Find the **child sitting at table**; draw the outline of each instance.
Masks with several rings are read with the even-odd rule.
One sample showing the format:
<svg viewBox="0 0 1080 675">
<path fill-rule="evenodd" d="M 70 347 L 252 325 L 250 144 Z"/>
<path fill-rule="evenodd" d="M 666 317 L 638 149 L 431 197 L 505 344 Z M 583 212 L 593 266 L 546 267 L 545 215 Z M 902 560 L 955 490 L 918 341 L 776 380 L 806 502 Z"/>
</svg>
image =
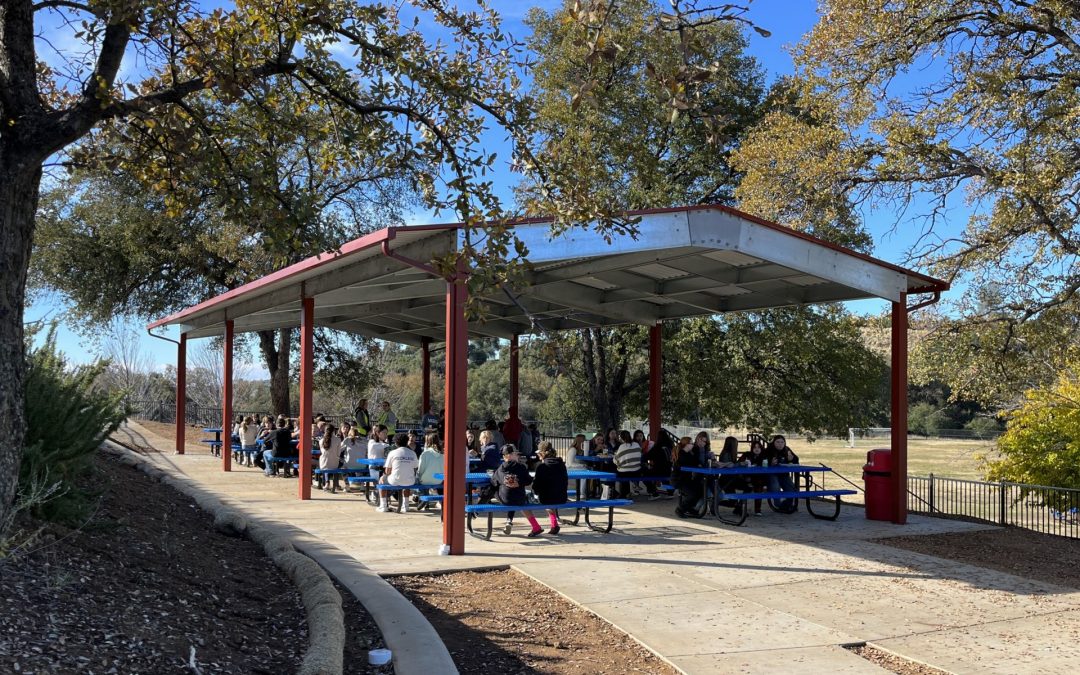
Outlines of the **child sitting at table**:
<svg viewBox="0 0 1080 675">
<path fill-rule="evenodd" d="M 642 450 L 638 443 L 634 442 L 630 433 L 626 429 L 618 432 L 620 444 L 616 450 L 614 466 L 617 479 L 616 483 L 618 496 L 625 499 L 636 493 L 636 488 L 629 479 L 640 475 L 643 458 Z"/>
<path fill-rule="evenodd" d="M 701 476 L 682 469 L 702 466 L 700 456 L 694 443 L 689 436 L 684 436 L 679 441 L 672 462 L 673 467 L 672 480 L 679 493 L 679 502 L 675 509 L 675 513 L 681 518 L 702 517 L 697 506 L 703 495 Z"/>
<path fill-rule="evenodd" d="M 356 426 L 351 426 L 342 442 L 343 458 L 343 468 L 356 470 L 364 468 L 358 461 L 367 458 L 368 448 L 367 440 L 360 437 L 359 430 Z"/>
<path fill-rule="evenodd" d="M 387 441 L 388 435 L 388 430 L 386 426 L 381 424 L 376 426 L 372 433 L 368 443 L 368 450 L 367 457 L 370 459 L 382 459 L 386 458 L 388 445 Z M 382 473 L 382 469 L 378 467 L 372 467 L 369 472 L 371 477 L 378 478 Z"/>
<path fill-rule="evenodd" d="M 288 427 L 288 421 L 284 418 L 279 418 L 277 423 L 278 427 L 273 438 L 273 444 L 264 450 L 265 475 L 268 477 L 277 475 L 277 462 L 273 461 L 275 457 L 289 457 L 292 453 L 292 447 L 291 443 L 292 435 Z M 285 462 L 282 467 L 283 476 L 290 477 L 289 464 Z"/>
<path fill-rule="evenodd" d="M 324 428 L 324 434 L 318 442 L 318 446 L 321 452 L 319 456 L 319 470 L 334 470 L 340 468 L 342 449 L 341 438 L 333 424 L 327 424 Z M 331 482 L 320 475 L 319 480 L 320 485 L 323 490 L 330 490 Z M 332 480 L 334 492 L 338 485 L 338 477 L 335 473 Z"/>
<path fill-rule="evenodd" d="M 482 468 L 486 471 L 493 471 L 499 468 L 502 462 L 502 459 L 499 447 L 494 441 L 494 432 L 488 429 L 484 429 L 480 434 L 479 441 L 481 445 Z"/>
<path fill-rule="evenodd" d="M 534 493 L 541 504 L 562 504 L 568 501 L 568 474 L 566 466 L 562 459 L 558 456 L 551 441 L 541 441 L 539 452 L 540 462 L 536 467 L 534 480 L 532 486 Z M 548 533 L 556 536 L 560 530 L 557 510 L 547 509 L 551 526 Z"/>
<path fill-rule="evenodd" d="M 433 486 L 427 493 L 432 494 L 442 494 L 442 480 L 435 478 L 435 474 L 443 473 L 444 467 L 444 456 L 439 443 L 438 433 L 430 432 L 425 435 L 424 449 L 419 459 L 419 470 L 417 484 Z"/>
<path fill-rule="evenodd" d="M 380 483 L 391 485 L 416 485 L 419 462 L 415 452 L 407 446 L 409 436 L 405 433 L 398 433 L 394 438 L 395 448 L 386 457 L 383 475 L 380 479 Z M 400 497 L 399 513 L 408 513 L 408 499 L 410 495 L 410 490 L 402 490 Z M 387 491 L 380 491 L 380 506 L 376 509 L 380 512 L 389 512 Z"/>
<path fill-rule="evenodd" d="M 770 464 L 769 456 L 760 440 L 755 439 L 751 442 L 750 450 L 746 452 L 740 457 L 739 462 L 745 466 L 762 467 L 768 467 Z M 749 477 L 749 482 L 754 492 L 764 492 L 767 488 L 769 483 L 767 475 L 755 475 Z M 762 499 L 754 499 L 755 511 L 755 515 L 760 516 L 763 514 L 761 509 L 762 503 Z"/>
<path fill-rule="evenodd" d="M 672 468 L 671 457 L 671 449 L 660 442 L 649 442 L 649 447 L 644 453 L 645 470 L 650 477 L 669 476 Z M 644 484 L 651 500 L 655 500 L 667 498 L 667 496 L 659 492 L 656 482 L 652 481 Z M 644 437 L 642 431 L 636 432 Z"/>
<path fill-rule="evenodd" d="M 799 458 L 787 444 L 784 436 L 778 434 L 773 437 L 769 444 L 768 450 L 771 454 L 774 465 L 799 465 Z M 769 490 L 787 492 L 797 492 L 797 487 L 792 479 L 792 475 L 787 472 L 769 477 L 775 481 L 775 485 L 771 486 Z M 777 505 L 781 513 L 790 514 L 797 511 L 797 499 L 781 499 Z"/>
<path fill-rule="evenodd" d="M 502 448 L 503 461 L 491 477 L 491 485 L 497 488 L 499 501 L 504 505 L 521 506 L 528 506 L 528 500 L 525 488 L 533 483 L 533 479 L 514 445 L 506 444 Z M 521 511 L 530 524 L 532 528 L 527 537 L 533 538 L 544 532 L 529 509 Z M 514 511 L 507 512 L 507 517 L 503 531 L 505 535 L 509 535 L 513 526 Z"/>
</svg>

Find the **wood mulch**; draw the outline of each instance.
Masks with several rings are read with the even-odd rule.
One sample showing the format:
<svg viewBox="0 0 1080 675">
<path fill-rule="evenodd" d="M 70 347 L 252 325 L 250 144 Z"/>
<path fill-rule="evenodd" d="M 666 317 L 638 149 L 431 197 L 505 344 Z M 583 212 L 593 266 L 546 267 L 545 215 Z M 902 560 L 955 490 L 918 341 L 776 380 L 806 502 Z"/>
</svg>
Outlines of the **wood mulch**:
<svg viewBox="0 0 1080 675">
<path fill-rule="evenodd" d="M 102 493 L 100 505 L 91 519 L 79 530 L 49 525 L 25 546 L 0 561 L 0 582 L 4 590 L 0 608 L 0 673 L 166 673 L 295 673 L 309 640 L 300 595 L 285 575 L 252 542 L 219 534 L 212 528 L 212 518 L 183 495 L 104 454 L 96 459 L 92 482 Z M 345 592 L 347 673 L 376 672 L 366 666 L 367 650 L 383 646 L 381 635 L 361 604 Z M 38 526 L 24 521 L 24 529 Z"/>
<path fill-rule="evenodd" d="M 518 673 L 573 674 L 577 675 L 637 673 L 664 675 L 678 672 L 620 630 L 522 574 L 511 570 L 394 577 L 388 580 L 421 610 L 443 639 L 462 674 Z"/>
</svg>

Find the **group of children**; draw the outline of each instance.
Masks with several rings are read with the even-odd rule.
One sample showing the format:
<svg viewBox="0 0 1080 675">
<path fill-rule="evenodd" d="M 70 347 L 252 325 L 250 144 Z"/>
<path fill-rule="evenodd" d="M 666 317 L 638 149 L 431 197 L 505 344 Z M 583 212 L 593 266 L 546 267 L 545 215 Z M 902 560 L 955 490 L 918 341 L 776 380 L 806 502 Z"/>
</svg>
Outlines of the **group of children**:
<svg viewBox="0 0 1080 675">
<path fill-rule="evenodd" d="M 613 493 L 622 499 L 647 492 L 651 501 L 667 497 L 658 490 L 659 479 L 669 476 L 680 497 L 675 512 L 681 517 L 694 517 L 704 512 L 701 503 L 706 496 L 701 475 L 682 470 L 689 467 L 775 466 L 800 463 L 782 435 L 776 435 L 766 444 L 760 439 L 751 439 L 749 449 L 740 454 L 738 438 L 727 436 L 719 454 L 712 452 L 709 433 L 702 431 L 693 439 L 684 436 L 675 443 L 649 440 L 641 430 L 633 431 L 611 429 L 590 439 L 580 433 L 574 438 L 569 453 L 572 468 L 579 468 L 576 456 L 611 456 L 617 481 L 594 486 L 603 499 Z M 312 434 L 319 459 L 319 469 L 365 469 L 360 459 L 383 458 L 384 466 L 369 468 L 370 475 L 382 483 L 398 486 L 426 485 L 432 493 L 442 494 L 442 480 L 434 477 L 444 471 L 443 447 L 438 433 L 431 431 L 421 438 L 418 432 L 398 433 L 391 438 L 386 425 L 376 423 L 366 436 L 356 424 L 345 420 L 338 428 L 320 414 L 312 424 Z M 527 488 L 531 487 L 539 505 L 555 505 L 567 502 L 568 469 L 549 441 L 535 441 L 536 452 L 523 451 L 517 444 L 501 442 L 494 424 L 482 430 L 467 429 L 467 454 L 489 472 L 491 484 L 480 498 L 498 498 L 504 505 L 529 507 Z M 277 474 L 279 466 L 284 476 L 291 476 L 289 462 L 275 462 L 273 458 L 295 455 L 294 443 L 300 434 L 295 421 L 282 415 L 275 419 L 265 415 L 260 425 L 252 415 L 238 419 L 233 431 L 248 465 L 262 464 L 268 477 Z M 721 477 L 717 486 L 723 492 L 796 492 L 790 473 L 764 475 Z M 528 508 L 521 509 L 531 528 L 528 537 L 538 537 L 544 530 Z M 410 502 L 416 504 L 417 496 L 401 489 L 396 510 L 407 513 Z M 557 510 L 547 509 L 551 535 L 559 532 Z M 380 491 L 379 512 L 390 511 L 388 491 Z M 777 505 L 781 512 L 792 513 L 797 501 L 788 498 Z M 510 534 L 515 513 L 509 512 L 503 531 Z M 755 514 L 761 515 L 761 499 L 754 499 Z M 742 510 L 742 501 L 732 504 L 737 515 Z"/>
<path fill-rule="evenodd" d="M 724 468 L 740 466 L 768 467 L 799 463 L 799 458 L 787 444 L 784 436 L 776 435 L 766 444 L 759 438 L 750 439 L 750 449 L 740 454 L 738 438 L 727 436 L 718 456 L 711 449 L 709 435 L 701 431 L 692 441 L 689 436 L 680 438 L 672 457 L 672 480 L 679 493 L 679 502 L 674 512 L 682 518 L 698 517 L 704 510 L 699 502 L 706 496 L 701 475 L 682 470 L 691 467 L 711 467 Z M 797 488 L 788 472 L 749 476 L 723 476 L 718 482 L 717 487 L 722 493 L 748 492 L 796 492 Z M 793 513 L 796 508 L 796 499 L 783 499 L 776 505 L 782 513 Z M 754 515 L 761 515 L 762 499 L 754 499 Z M 736 515 L 741 515 L 743 506 L 740 500 L 731 505 Z"/>
</svg>

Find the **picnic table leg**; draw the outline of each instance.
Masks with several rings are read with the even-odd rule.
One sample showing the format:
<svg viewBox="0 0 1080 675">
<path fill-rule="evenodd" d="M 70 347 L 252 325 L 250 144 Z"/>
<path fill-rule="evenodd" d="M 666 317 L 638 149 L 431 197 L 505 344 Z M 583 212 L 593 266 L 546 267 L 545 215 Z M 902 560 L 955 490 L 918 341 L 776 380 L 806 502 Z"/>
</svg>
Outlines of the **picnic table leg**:
<svg viewBox="0 0 1080 675">
<path fill-rule="evenodd" d="M 592 524 L 589 517 L 590 509 L 585 507 L 585 524 L 592 530 L 605 533 L 609 533 L 613 528 L 613 515 L 614 507 L 609 505 L 608 510 L 608 522 L 605 530 Z"/>
<path fill-rule="evenodd" d="M 581 514 L 580 513 L 580 509 L 575 509 L 575 515 L 572 521 L 568 519 L 562 519 L 563 524 L 577 526 L 579 522 Z M 577 480 L 577 492 L 576 501 L 581 501 L 583 492 L 582 488 L 583 486 L 583 479 L 579 478 Z M 584 481 L 586 489 L 588 485 L 588 480 Z"/>
<path fill-rule="evenodd" d="M 807 511 L 809 514 L 815 518 L 833 521 L 837 519 L 840 513 L 841 501 L 841 496 L 836 494 L 835 499 L 834 511 L 831 515 L 814 513 L 811 503 L 813 499 L 807 498 L 805 499 Z"/>
</svg>

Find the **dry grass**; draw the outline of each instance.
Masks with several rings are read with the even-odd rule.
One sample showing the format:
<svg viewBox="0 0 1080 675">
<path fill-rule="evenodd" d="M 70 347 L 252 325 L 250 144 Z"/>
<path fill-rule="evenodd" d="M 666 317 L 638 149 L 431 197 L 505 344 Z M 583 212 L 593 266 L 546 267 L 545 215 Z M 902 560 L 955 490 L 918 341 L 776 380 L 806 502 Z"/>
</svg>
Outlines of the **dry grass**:
<svg viewBox="0 0 1080 675">
<path fill-rule="evenodd" d="M 932 473 L 936 476 L 981 480 L 985 477 L 981 461 L 984 456 L 995 457 L 994 443 L 985 441 L 948 440 L 908 438 L 908 474 L 919 476 L 926 476 Z M 889 448 L 889 439 L 859 439 L 855 448 L 848 448 L 846 440 L 824 439 L 810 443 L 802 439 L 790 438 L 789 442 L 804 464 L 825 464 L 852 481 L 861 482 L 862 468 L 866 461 L 866 453 L 873 448 Z"/>
</svg>

